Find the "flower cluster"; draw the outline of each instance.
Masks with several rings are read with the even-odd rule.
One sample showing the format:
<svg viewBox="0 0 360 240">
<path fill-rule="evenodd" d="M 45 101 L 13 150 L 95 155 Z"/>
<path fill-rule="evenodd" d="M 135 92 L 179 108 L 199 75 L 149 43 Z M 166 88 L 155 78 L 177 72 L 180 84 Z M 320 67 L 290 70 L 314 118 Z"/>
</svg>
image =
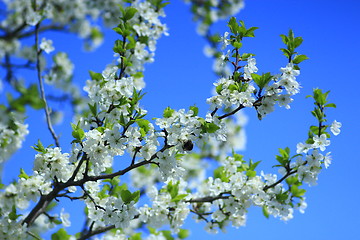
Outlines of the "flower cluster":
<svg viewBox="0 0 360 240">
<path fill-rule="evenodd" d="M 185 0 L 185 2 L 192 4 L 192 11 L 194 15 L 194 19 L 200 22 L 198 26 L 197 30 L 199 34 L 204 36 L 208 32 L 209 28 L 212 24 L 220 19 L 224 19 L 230 16 L 237 14 L 240 10 L 244 8 L 244 0 L 227 0 L 223 1 L 217 0 L 206 1 L 192 0 Z"/>
<path fill-rule="evenodd" d="M 314 90 L 315 109 L 311 112 L 317 119 L 316 127 L 311 125 L 307 140 L 297 145 L 297 154 L 292 156 L 289 148 L 279 149 L 280 154 L 276 158 L 281 177 L 256 170 L 260 162 L 246 161 L 237 151 L 244 149 L 245 139 L 243 127 L 246 123 L 240 109 L 247 108 L 255 109 L 260 119 L 274 110 L 275 103 L 288 108 L 293 96 L 299 92 L 300 86 L 296 79 L 300 72 L 298 64 L 307 58 L 294 51 L 303 41 L 290 31 L 288 36 L 281 36 L 287 48 L 282 50 L 288 62 L 277 75 L 266 73 L 259 75 L 254 54 L 241 53 L 243 37 L 254 37 L 255 27 L 246 28 L 244 22 L 231 18 L 228 25 L 230 29 L 221 39 L 223 50 L 229 50 L 216 58 L 221 59 L 223 70 L 227 65 L 234 67 L 231 73 L 220 78 L 215 84 L 215 95 L 209 98 L 210 110 L 204 117 L 199 117 L 199 109 L 195 106 L 186 109 L 174 110 L 169 107 L 164 110 L 163 115 L 152 122 L 146 119 L 147 111 L 140 106 L 145 84 L 143 80 L 144 65 L 154 61 L 154 53 L 159 37 L 167 34 L 167 27 L 159 19 L 165 16 L 163 8 L 167 4 L 160 1 L 74 1 L 65 2 L 57 0 L 29 2 L 19 0 L 6 2 L 10 15 L 1 23 L 5 27 L 12 23 L 15 32 L 30 31 L 35 25 L 36 48 L 20 48 L 20 40 L 0 39 L 0 44 L 5 46 L 0 56 L 17 53 L 29 60 L 27 67 L 35 63 L 41 87 L 42 100 L 35 85 L 21 89 L 21 97 L 9 100 L 9 108 L 18 108 L 24 111 L 24 106 L 20 107 L 18 102 L 49 111 L 42 83 L 42 74 L 48 84 L 52 84 L 77 98 L 78 93 L 70 84 L 74 67 L 65 53 L 56 53 L 53 57 L 53 66 L 46 71 L 42 51 L 49 54 L 54 50 L 51 40 L 45 38 L 38 44 L 39 32 L 68 25 L 70 30 L 85 38 L 89 37 L 96 41 L 101 35 L 88 17 L 97 19 L 102 13 L 106 23 L 111 23 L 116 15 L 118 25 L 113 30 L 120 35 L 113 48 L 116 60 L 101 73 L 92 72 L 84 88 L 88 95 L 87 107 L 78 112 L 77 123 L 72 123 L 72 148 L 70 153 L 63 152 L 48 120 L 49 129 L 58 147 L 44 147 L 40 141 L 33 147 L 38 153 L 35 157 L 33 171 L 30 175 L 21 170 L 18 180 L 4 187 L 0 194 L 0 237 L 6 239 L 25 239 L 27 233 L 34 237 L 60 224 L 65 227 L 71 226 L 70 215 L 63 209 L 58 213 L 52 214 L 52 204 L 65 198 L 72 200 L 83 200 L 86 211 L 84 229 L 76 236 L 85 240 L 103 232 L 101 239 L 139 239 L 144 228 L 149 232 L 145 239 L 172 239 L 175 234 L 181 240 L 189 235 L 182 228 L 186 219 L 191 213 L 197 221 L 206 221 L 206 231 L 213 233 L 230 225 L 236 227 L 245 226 L 248 209 L 253 206 L 262 208 L 266 217 L 272 216 L 286 220 L 292 219 L 295 208 L 303 212 L 306 207 L 304 183 L 315 184 L 321 169 L 331 164 L 331 153 L 322 154 L 330 144 L 328 128 L 335 136 L 340 133 L 341 123 L 334 121 L 331 125 L 327 125 L 325 110 L 336 105 L 327 102 L 327 94 L 318 89 Z M 1 110 L 0 129 L 0 146 L 6 150 L 0 161 L 21 146 L 21 141 L 27 132 L 26 127 L 16 114 Z M 243 1 L 215 1 L 192 1 L 194 13 L 207 27 L 219 18 L 232 14 L 243 6 Z M 62 227 L 51 236 L 55 239 L 71 238 Z M 130 172 L 133 183 L 128 185 L 124 176 Z M 213 164 L 213 175 L 205 170 Z M 19 10 L 23 12 L 22 16 L 13 13 Z M 158 230 L 168 226 L 170 230 Z M 50 21 L 41 21 L 44 17 Z"/>
<path fill-rule="evenodd" d="M 0 155 L 0 164 L 4 162 L 17 150 L 21 147 L 24 140 L 26 136 L 29 133 L 27 124 L 24 124 L 24 118 L 21 113 L 13 112 L 9 113 L 1 107 L 0 109 L 0 146 L 1 150 Z"/>
<path fill-rule="evenodd" d="M 70 178 L 74 169 L 74 165 L 70 164 L 69 157 L 69 153 L 61 153 L 61 149 L 56 147 L 57 148 L 47 148 L 44 152 L 40 153 L 35 156 L 34 165 L 34 169 L 35 173 L 41 175 L 46 181 L 50 181 L 57 178 L 58 181 L 65 182 Z"/>
<path fill-rule="evenodd" d="M 255 89 L 253 85 L 248 85 L 245 89 L 240 91 L 233 89 L 234 84 L 235 86 L 235 81 L 224 78 L 220 78 L 214 85 L 218 94 L 214 96 L 207 99 L 207 102 L 211 105 L 211 109 L 215 109 L 225 107 L 229 107 L 234 105 L 237 106 L 242 105 L 246 107 L 252 107 L 256 99 L 253 96 Z"/>
<path fill-rule="evenodd" d="M 90 220 L 95 222 L 97 226 L 103 226 L 115 224 L 115 228 L 125 229 L 129 226 L 130 222 L 134 217 L 137 213 L 136 209 L 133 202 L 126 204 L 121 198 L 111 196 L 101 199 L 96 197 L 91 200 L 86 201 L 88 212 L 88 216 Z"/>
<path fill-rule="evenodd" d="M 186 183 L 182 181 L 180 181 L 174 184 L 170 181 L 159 191 L 154 187 L 148 189 L 147 195 L 151 198 L 152 206 L 145 205 L 139 208 L 140 215 L 139 219 L 150 227 L 158 229 L 165 225 L 170 225 L 171 229 L 174 233 L 177 233 L 187 217 L 190 211 L 189 206 L 190 204 L 180 200 L 187 196 L 187 192 L 185 191 Z"/>
</svg>

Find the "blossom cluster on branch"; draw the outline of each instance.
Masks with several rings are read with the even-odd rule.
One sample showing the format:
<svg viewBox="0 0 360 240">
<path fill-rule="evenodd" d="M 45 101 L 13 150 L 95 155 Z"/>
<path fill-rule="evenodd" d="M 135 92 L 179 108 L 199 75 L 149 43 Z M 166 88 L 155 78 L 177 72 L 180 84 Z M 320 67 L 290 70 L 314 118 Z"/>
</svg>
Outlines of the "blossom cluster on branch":
<svg viewBox="0 0 360 240">
<path fill-rule="evenodd" d="M 326 118 L 326 110 L 336 105 L 328 102 L 328 93 L 316 88 L 313 92 L 315 125 L 310 126 L 307 139 L 298 144 L 293 154 L 289 148 L 279 149 L 274 167 L 278 168 L 279 175 L 258 170 L 259 162 L 248 161 L 237 152 L 244 147 L 244 127 L 246 120 L 241 109 L 252 108 L 260 120 L 275 110 L 276 105 L 289 109 L 294 96 L 302 88 L 297 80 L 300 74 L 299 64 L 308 58 L 296 51 L 303 41 L 290 30 L 288 35 L 280 35 L 285 46 L 281 50 L 286 58 L 278 74 L 267 73 L 259 74 L 254 54 L 242 52 L 243 38 L 255 37 L 256 27 L 247 28 L 244 22 L 231 17 L 228 23 L 229 31 L 220 36 L 209 34 L 210 25 L 217 20 L 233 14 L 243 7 L 243 1 L 191 1 L 194 17 L 201 22 L 212 49 L 218 79 L 214 84 L 214 95 L 208 98 L 209 111 L 201 117 L 197 106 L 177 110 L 167 107 L 161 116 L 152 120 L 147 119 L 147 111 L 140 104 L 143 97 L 145 63 L 153 63 L 158 39 L 169 31 L 163 21 L 167 2 L 160 0 L 110 1 L 39 1 L 7 0 L 6 18 L 1 21 L 1 65 L 7 72 L 5 84 L 19 94 L 8 98 L 7 103 L 0 105 L 0 162 L 4 162 L 17 150 L 28 133 L 24 118 L 27 107 L 45 110 L 47 125 L 56 146 L 44 147 L 40 140 L 33 148 L 37 152 L 32 173 L 27 173 L 21 169 L 18 179 L 8 185 L 2 185 L 0 195 L 0 239 L 39 239 L 47 232 L 52 232 L 52 239 L 88 239 L 95 236 L 99 239 L 185 239 L 190 232 L 182 227 L 190 214 L 198 221 L 206 222 L 206 231 L 216 233 L 230 225 L 234 227 L 245 226 L 248 209 L 252 206 L 261 207 L 265 217 L 274 216 L 286 221 L 292 218 L 294 210 L 299 209 L 302 213 L 306 207 L 304 184 L 315 185 L 322 168 L 330 165 L 332 158 L 326 149 L 330 144 L 330 134 L 339 135 L 341 123 L 334 121 L 330 125 Z M 102 34 L 93 21 L 101 17 L 106 25 L 114 25 L 113 29 L 118 35 L 113 48 L 115 59 L 100 73 L 90 71 L 90 78 L 84 86 L 85 98 L 72 83 L 73 65 L 65 52 L 54 53 L 52 66 L 47 67 L 43 54 L 51 54 L 56 48 L 51 39 L 39 38 L 48 30 L 72 31 L 98 45 Z M 59 142 L 59 136 L 52 127 L 52 110 L 44 89 L 49 85 L 54 86 L 66 95 L 76 110 L 72 126 L 71 150 L 67 152 Z M 65 229 L 71 225 L 71 209 L 58 209 L 63 199 L 84 202 L 85 226 L 72 236 Z M 26 86 L 14 72 L 15 68 L 33 70 L 38 81 Z M 35 46 L 22 46 L 22 38 L 35 37 Z M 210 174 L 206 171 L 211 158 L 216 169 Z M 126 167 L 118 170 L 115 166 L 117 161 L 126 162 Z M 26 62 L 20 65 L 12 60 L 16 57 Z M 124 180 L 124 175 L 130 175 L 130 183 Z"/>
</svg>

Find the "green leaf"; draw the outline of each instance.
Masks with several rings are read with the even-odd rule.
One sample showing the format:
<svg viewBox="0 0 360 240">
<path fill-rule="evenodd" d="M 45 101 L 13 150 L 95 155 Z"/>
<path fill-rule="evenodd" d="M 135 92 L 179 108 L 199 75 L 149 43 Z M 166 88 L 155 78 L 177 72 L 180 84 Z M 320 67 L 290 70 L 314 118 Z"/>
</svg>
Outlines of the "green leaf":
<svg viewBox="0 0 360 240">
<path fill-rule="evenodd" d="M 189 195 L 187 194 L 180 194 L 175 197 L 171 199 L 173 200 L 170 201 L 174 202 L 178 202 L 183 199 L 187 196 Z"/>
<path fill-rule="evenodd" d="M 24 169 L 21 168 L 20 171 L 20 173 L 18 177 L 20 178 L 29 179 L 29 176 L 25 173 Z"/>
<path fill-rule="evenodd" d="M 294 48 L 295 48 L 299 47 L 302 43 L 303 41 L 302 37 L 296 37 L 293 41 Z"/>
<path fill-rule="evenodd" d="M 45 211 L 48 212 L 55 208 L 58 204 L 56 201 L 52 201 L 51 203 L 47 205 Z"/>
<path fill-rule="evenodd" d="M 235 17 L 231 17 L 228 23 L 228 27 L 229 27 L 231 32 L 235 34 L 239 33 L 238 32 L 238 27 L 239 27 Z"/>
<path fill-rule="evenodd" d="M 292 42 L 294 39 L 294 34 L 292 29 L 290 29 L 288 35 L 289 42 Z"/>
<path fill-rule="evenodd" d="M 234 41 L 236 42 L 232 42 L 231 44 L 234 48 L 239 49 L 242 47 L 242 43 L 240 42 Z"/>
<path fill-rule="evenodd" d="M 121 35 L 123 35 L 123 29 L 120 27 L 116 27 L 112 29 L 117 33 Z"/>
<path fill-rule="evenodd" d="M 298 55 L 291 61 L 295 64 L 298 64 L 305 60 L 310 59 L 305 55 Z"/>
<path fill-rule="evenodd" d="M 143 72 L 137 72 L 131 75 L 135 78 L 143 78 L 144 76 Z"/>
<path fill-rule="evenodd" d="M 58 225 L 62 224 L 62 221 L 59 219 L 51 219 L 50 221 L 55 224 Z"/>
<path fill-rule="evenodd" d="M 245 61 L 246 60 L 250 57 L 253 56 L 255 56 L 255 54 L 249 53 L 244 53 L 241 55 L 241 59 Z"/>
<path fill-rule="evenodd" d="M 139 200 L 140 196 L 140 191 L 135 191 L 137 192 L 132 193 L 128 190 L 126 189 L 122 189 L 124 190 L 121 190 L 120 194 L 121 198 L 124 202 L 126 204 L 130 204 L 133 200 L 135 203 Z"/>
<path fill-rule="evenodd" d="M 134 16 L 137 11 L 137 9 L 131 7 L 127 7 L 129 8 L 126 8 L 125 13 L 123 18 L 125 22 L 126 21 L 127 21 L 134 17 Z"/>
<path fill-rule="evenodd" d="M 325 107 L 329 107 L 336 108 L 336 104 L 332 103 L 328 103 L 330 104 L 325 105 Z"/>
<path fill-rule="evenodd" d="M 217 131 L 217 130 L 221 128 L 214 123 L 204 122 L 202 125 L 202 131 L 206 133 L 213 133 Z"/>
<path fill-rule="evenodd" d="M 285 35 L 281 34 L 280 37 L 281 37 L 284 44 L 287 45 L 289 41 L 288 37 Z"/>
<path fill-rule="evenodd" d="M 142 239 L 141 234 L 143 233 L 140 232 L 138 233 L 136 233 L 132 235 L 129 239 L 130 240 L 141 240 Z"/>
<path fill-rule="evenodd" d="M 253 73 L 251 75 L 254 81 L 258 86 L 261 89 L 263 89 L 271 80 L 273 76 L 268 72 L 269 73 L 265 73 L 260 76 L 260 75 Z"/>
<path fill-rule="evenodd" d="M 178 235 L 178 236 L 180 239 L 184 239 L 188 237 L 189 237 L 190 233 L 190 231 L 186 229 L 180 229 Z"/>
<path fill-rule="evenodd" d="M 280 49 L 288 59 L 289 57 L 290 59 L 291 54 L 292 55 L 291 51 L 290 51 L 287 49 L 282 48 Z"/>
<path fill-rule="evenodd" d="M 92 80 L 96 80 L 98 81 L 103 80 L 103 77 L 101 73 L 97 73 L 92 71 L 89 71 L 90 77 Z"/>
<path fill-rule="evenodd" d="M 319 131 L 319 127 L 317 126 L 311 126 L 310 129 L 310 131 L 316 135 L 317 135 Z"/>
<path fill-rule="evenodd" d="M 31 107 L 37 110 L 41 109 L 45 107 L 45 102 L 40 98 L 38 90 L 38 86 L 35 84 L 31 84 L 27 90 L 26 95 L 24 95 L 24 97 Z"/>
<path fill-rule="evenodd" d="M 51 240 L 69 240 L 71 236 L 68 234 L 64 228 L 59 229 L 56 233 L 55 233 L 51 235 Z"/>
<path fill-rule="evenodd" d="M 257 176 L 256 175 L 256 171 L 251 170 L 247 170 L 249 171 L 246 171 L 246 176 L 250 178 Z"/>
<path fill-rule="evenodd" d="M 85 133 L 83 129 L 79 126 L 80 122 L 76 125 L 72 123 L 71 124 L 73 131 L 72 130 L 72 135 L 76 140 L 81 141 L 85 138 Z"/>
<path fill-rule="evenodd" d="M 193 117 L 197 116 L 199 111 L 198 106 L 197 108 L 195 104 L 194 106 L 190 106 L 190 110 L 194 111 L 193 112 L 192 118 Z"/>
<path fill-rule="evenodd" d="M 12 211 L 10 212 L 8 216 L 10 220 L 14 220 L 13 221 L 17 220 L 18 217 L 23 215 L 21 214 L 17 214 L 16 211 L 16 207 L 14 204 L 12 207 Z"/>
<path fill-rule="evenodd" d="M 304 195 L 306 191 L 305 189 L 299 189 L 296 185 L 292 185 L 290 189 L 291 192 L 294 197 L 300 197 Z"/>
<path fill-rule="evenodd" d="M 287 178 L 286 179 L 286 183 L 290 185 L 295 185 L 293 184 L 297 185 L 299 183 L 298 178 L 297 176 L 291 176 Z"/>
<path fill-rule="evenodd" d="M 219 94 L 220 96 L 222 89 L 223 91 L 223 84 L 218 84 L 220 85 L 216 86 L 216 90 L 217 94 Z"/>
<path fill-rule="evenodd" d="M 172 199 L 173 199 L 178 195 L 179 187 L 179 182 L 178 182 L 175 184 L 172 183 L 172 181 L 170 181 L 167 186 L 167 190 L 170 195 L 171 195 Z"/>
<path fill-rule="evenodd" d="M 255 37 L 254 32 L 254 31 L 258 29 L 258 27 L 252 27 L 248 29 L 247 30 L 244 36 L 245 37 Z"/>
<path fill-rule="evenodd" d="M 96 128 L 100 133 L 104 133 L 106 129 L 105 127 L 98 127 Z"/>
<path fill-rule="evenodd" d="M 171 3 L 169 2 L 163 2 L 165 3 L 161 3 L 159 7 L 160 9 L 163 8 L 169 4 Z"/>
<path fill-rule="evenodd" d="M 92 113 L 93 116 L 97 116 L 98 112 L 97 111 L 97 103 L 95 103 L 92 105 L 88 103 L 89 108 L 91 113 Z"/>
<path fill-rule="evenodd" d="M 283 202 L 287 200 L 288 198 L 288 194 L 286 192 L 282 193 L 276 194 L 276 198 L 279 202 Z"/>
<path fill-rule="evenodd" d="M 220 181 L 227 182 L 229 181 L 229 178 L 228 178 L 224 167 L 223 166 L 219 166 L 221 167 L 216 168 L 213 173 L 213 175 L 215 179 L 218 178 L 222 180 Z"/>
<path fill-rule="evenodd" d="M 45 153 L 46 153 L 46 150 L 40 140 L 38 140 L 38 144 L 34 144 L 36 145 L 31 147 L 38 152 Z"/>
<path fill-rule="evenodd" d="M 251 159 L 250 161 L 249 168 L 251 170 L 255 170 L 255 168 L 259 165 L 261 161 L 256 161 L 258 162 L 253 163 Z"/>
<path fill-rule="evenodd" d="M 268 219 L 269 219 L 269 215 L 270 217 L 267 206 L 263 205 L 262 210 L 263 215 Z"/>
<path fill-rule="evenodd" d="M 163 115 L 163 117 L 166 118 L 170 118 L 175 111 L 176 110 L 174 110 L 169 107 L 168 107 L 164 110 Z"/>
<path fill-rule="evenodd" d="M 133 200 L 136 204 L 140 198 L 140 191 L 139 190 L 133 193 L 132 194 L 132 202 Z"/>
<path fill-rule="evenodd" d="M 136 122 L 140 128 L 140 131 L 144 132 L 142 134 L 142 138 L 143 136 L 144 138 L 150 129 L 150 125 L 149 127 L 150 122 L 148 120 L 142 119 L 137 119 Z"/>
<path fill-rule="evenodd" d="M 258 85 L 261 83 L 261 76 L 255 73 L 252 73 L 251 76 L 255 83 Z"/>
<path fill-rule="evenodd" d="M 164 236 L 166 240 L 174 240 L 174 236 L 173 238 L 172 234 L 170 230 L 162 230 L 161 232 L 163 236 Z"/>
<path fill-rule="evenodd" d="M 132 198 L 132 193 L 128 190 L 122 190 L 120 194 L 121 195 L 121 199 L 123 200 L 125 204 L 129 204 L 133 199 Z"/>
<path fill-rule="evenodd" d="M 279 148 L 279 153 L 280 153 L 282 157 L 287 158 L 289 158 L 290 150 L 287 146 L 285 149 Z"/>
</svg>

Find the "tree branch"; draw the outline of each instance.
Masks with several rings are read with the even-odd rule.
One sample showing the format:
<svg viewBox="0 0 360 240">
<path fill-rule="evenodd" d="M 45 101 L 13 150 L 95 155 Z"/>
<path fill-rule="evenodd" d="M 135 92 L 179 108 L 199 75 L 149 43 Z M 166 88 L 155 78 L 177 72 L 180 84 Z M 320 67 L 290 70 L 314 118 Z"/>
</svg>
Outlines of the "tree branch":
<svg viewBox="0 0 360 240">
<path fill-rule="evenodd" d="M 225 193 L 220 193 L 219 195 L 215 196 L 210 196 L 194 199 L 187 200 L 184 202 L 193 203 L 198 203 L 209 202 L 211 203 L 216 200 L 223 199 L 227 199 L 231 196 L 228 196 L 230 195 L 224 196 L 224 194 L 230 194 L 227 192 Z"/>
<path fill-rule="evenodd" d="M 46 99 L 43 81 L 41 75 L 40 57 L 41 53 L 41 49 L 39 49 L 39 29 L 40 23 L 37 23 L 35 27 L 35 42 L 37 54 L 36 59 L 37 79 L 38 77 L 40 91 L 41 97 L 45 105 L 45 112 L 47 124 L 49 130 L 54 140 L 57 147 L 60 147 L 58 136 L 56 134 L 53 128 L 50 117 L 50 110 Z"/>
<path fill-rule="evenodd" d="M 232 111 L 228 113 L 218 117 L 219 121 L 220 120 L 234 114 L 240 110 L 246 107 L 244 106 L 241 104 L 241 105 Z"/>
<path fill-rule="evenodd" d="M 84 240 L 88 239 L 93 236 L 99 234 L 100 234 L 115 228 L 115 225 L 110 225 L 110 226 L 98 228 L 94 230 L 90 231 L 84 235 L 78 238 L 77 240 Z"/>
</svg>

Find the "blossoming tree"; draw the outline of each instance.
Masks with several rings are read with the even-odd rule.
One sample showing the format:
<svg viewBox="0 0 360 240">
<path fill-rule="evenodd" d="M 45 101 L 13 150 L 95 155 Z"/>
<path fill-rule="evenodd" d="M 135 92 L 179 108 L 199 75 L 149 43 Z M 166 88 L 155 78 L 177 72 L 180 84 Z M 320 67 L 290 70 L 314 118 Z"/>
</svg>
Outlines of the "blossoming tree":
<svg viewBox="0 0 360 240">
<path fill-rule="evenodd" d="M 286 221 L 292 218 L 294 210 L 303 211 L 306 206 L 304 184 L 315 185 L 320 171 L 331 164 L 330 152 L 325 152 L 330 143 L 330 134 L 339 135 L 341 124 L 334 120 L 330 125 L 326 118 L 327 109 L 336 105 L 328 102 L 328 93 L 315 88 L 312 97 L 314 101 L 314 123 L 309 128 L 308 137 L 296 145 L 294 150 L 280 148 L 274 164 L 280 175 L 259 171 L 259 162 L 249 161 L 238 152 L 243 138 L 243 129 L 238 120 L 242 109 L 250 107 L 261 121 L 278 106 L 289 108 L 293 96 L 299 92 L 300 86 L 296 79 L 300 74 L 299 64 L 308 58 L 296 51 L 303 41 L 290 30 L 287 35 L 281 35 L 283 43 L 284 65 L 277 74 L 269 73 L 258 74 L 255 54 L 242 52 L 243 38 L 255 37 L 256 27 L 249 27 L 232 16 L 244 6 L 242 0 L 210 1 L 189 0 L 195 20 L 199 22 L 198 31 L 210 44 L 206 51 L 214 60 L 214 71 L 218 75 L 213 95 L 208 98 L 209 109 L 205 116 L 199 116 L 199 110 L 195 105 L 178 110 L 168 107 L 155 119 L 148 119 L 146 110 L 141 107 L 144 86 L 145 64 L 153 62 L 157 40 L 168 32 L 164 20 L 167 2 L 159 0 L 80 0 L 75 1 L 55 0 L 6 0 L 2 6 L 4 15 L 0 27 L 0 50 L 1 66 L 6 74 L 1 85 L 9 95 L 0 106 L 0 163 L 5 162 L 15 151 L 19 150 L 27 134 L 26 109 L 44 109 L 47 127 L 55 145 L 46 147 L 39 141 L 32 146 L 36 153 L 32 173 L 21 169 L 17 180 L 7 185 L 1 184 L 0 201 L 0 239 L 40 239 L 48 231 L 53 239 L 161 239 L 185 239 L 189 232 L 183 228 L 184 221 L 191 215 L 198 221 L 206 222 L 206 231 L 215 233 L 230 226 L 239 227 L 245 225 L 248 208 L 254 206 L 262 208 L 265 217 L 274 216 Z M 45 36 L 48 31 L 74 32 L 84 39 L 86 47 L 93 48 L 102 42 L 101 28 L 94 24 L 100 19 L 119 35 L 113 47 L 115 59 L 100 73 L 90 71 L 90 76 L 84 88 L 86 96 L 72 83 L 73 65 L 65 52 L 56 52 L 51 40 Z M 53 128 L 54 112 L 45 91 L 50 86 L 63 94 L 74 110 L 74 117 L 71 121 L 72 133 L 71 150 L 67 151 L 68 146 L 60 146 L 59 135 Z M 62 199 L 84 202 L 85 226 L 72 236 L 65 229 L 70 226 L 71 208 L 62 208 Z M 211 25 L 220 18 L 228 18 L 228 32 L 213 35 Z M 20 76 L 21 70 L 30 70 L 37 81 L 23 80 Z M 210 158 L 215 165 L 213 173 L 206 170 Z M 52 64 L 45 64 L 46 54 L 53 54 Z M 114 164 L 120 160 L 127 165 L 120 169 Z M 33 39 L 27 46 L 25 39 Z M 131 182 L 123 180 L 127 174 Z"/>
</svg>

